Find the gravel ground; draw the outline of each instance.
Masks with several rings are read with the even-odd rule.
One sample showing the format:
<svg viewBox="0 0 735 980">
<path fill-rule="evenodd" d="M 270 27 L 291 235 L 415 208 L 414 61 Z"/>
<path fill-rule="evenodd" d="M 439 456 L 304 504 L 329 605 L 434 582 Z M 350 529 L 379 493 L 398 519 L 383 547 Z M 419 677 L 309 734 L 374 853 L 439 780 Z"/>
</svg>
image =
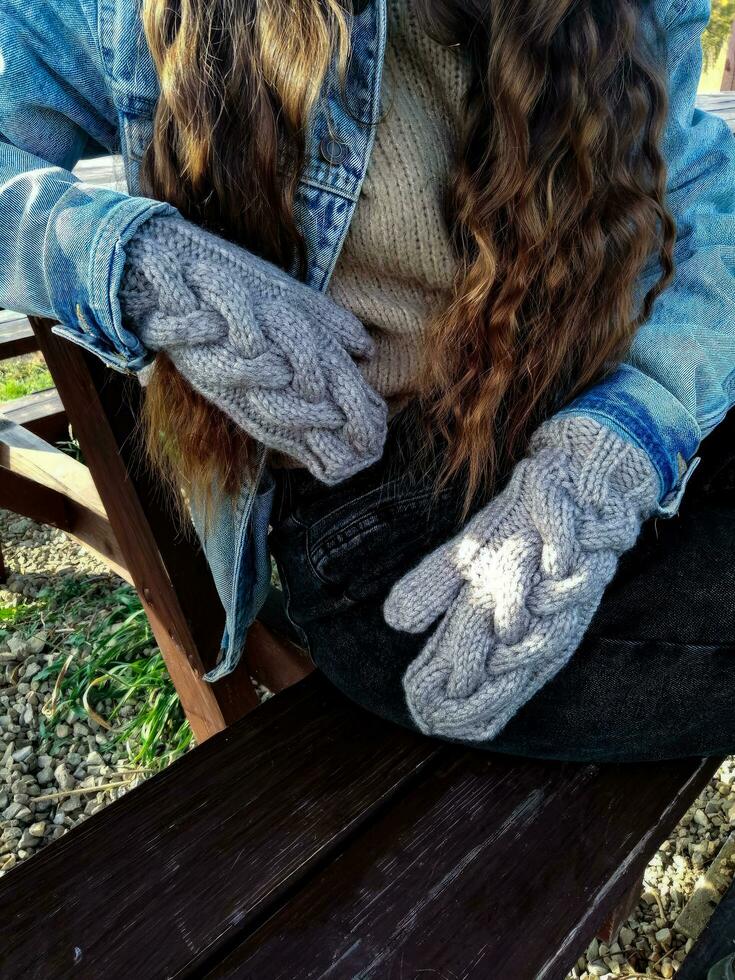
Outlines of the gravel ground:
<svg viewBox="0 0 735 980">
<path fill-rule="evenodd" d="M 53 682 L 33 679 L 53 657 L 42 630 L 28 637 L 8 624 L 0 647 L 0 877 L 20 862 L 146 778 L 148 772 L 132 769 L 122 746 L 109 747 L 109 737 L 93 719 L 66 718 L 43 736 L 40 732 L 44 706 L 53 695 Z M 644 891 L 638 905 L 611 946 L 594 941 L 569 975 L 569 980 L 622 976 L 668 978 L 675 974 L 713 906 L 712 896 L 723 890 L 735 872 L 735 757 L 726 761 L 670 837 L 660 847 L 646 870 Z M 92 603 L 103 606 L 121 582 L 66 535 L 0 510 L 0 538 L 9 574 L 6 585 L 0 588 L 0 607 L 8 608 L 38 595 L 39 591 L 64 578 L 89 585 Z"/>
<path fill-rule="evenodd" d="M 69 829 L 145 778 L 146 772 L 131 769 L 123 746 L 108 747 L 109 737 L 95 720 L 78 718 L 71 714 L 44 735 L 40 734 L 43 710 L 53 696 L 53 682 L 33 679 L 58 653 L 49 652 L 46 633 L 40 629 L 29 637 L 9 625 L 0 646 L 0 877 L 47 842 L 63 836 Z M 0 537 L 9 579 L 0 589 L 0 606 L 10 610 L 25 600 L 34 599 L 42 589 L 61 580 L 88 585 L 99 607 L 120 584 L 120 580 L 64 534 L 0 510 Z"/>
<path fill-rule="evenodd" d="M 616 942 L 608 946 L 595 940 L 580 958 L 569 978 L 588 980 L 621 976 L 667 978 L 674 976 L 715 906 L 716 902 L 735 874 L 735 757 L 730 757 L 723 764 L 669 838 L 663 842 L 646 869 L 641 900 L 621 929 Z"/>
</svg>

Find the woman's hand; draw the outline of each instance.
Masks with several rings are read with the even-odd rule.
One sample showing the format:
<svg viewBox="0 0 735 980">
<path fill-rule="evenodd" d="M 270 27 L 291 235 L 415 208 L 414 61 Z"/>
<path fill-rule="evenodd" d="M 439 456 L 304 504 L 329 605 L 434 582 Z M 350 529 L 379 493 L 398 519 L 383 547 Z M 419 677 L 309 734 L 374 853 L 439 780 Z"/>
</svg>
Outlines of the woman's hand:
<svg viewBox="0 0 735 980">
<path fill-rule="evenodd" d="M 354 360 L 370 358 L 374 344 L 358 319 L 322 294 L 298 282 L 277 267 L 175 216 L 147 221 L 126 248 L 126 268 L 119 295 L 124 317 L 148 349 L 165 352 L 188 382 L 254 438 L 302 463 L 314 476 L 329 484 L 341 481 L 380 458 L 386 434 L 387 405 L 364 380 Z"/>
<path fill-rule="evenodd" d="M 384 606 L 385 620 L 395 629 L 419 633 L 441 620 L 419 656 L 409 667 L 403 680 L 407 701 L 416 724 L 426 733 L 466 740 L 489 740 L 499 733 L 515 712 L 566 664 L 580 642 L 615 571 L 619 556 L 634 545 L 642 522 L 657 504 L 659 479 L 644 452 L 588 417 L 568 416 L 547 422 L 534 434 L 529 455 L 517 465 L 507 487 L 469 522 L 458 536 L 435 551 L 395 585 Z"/>
</svg>

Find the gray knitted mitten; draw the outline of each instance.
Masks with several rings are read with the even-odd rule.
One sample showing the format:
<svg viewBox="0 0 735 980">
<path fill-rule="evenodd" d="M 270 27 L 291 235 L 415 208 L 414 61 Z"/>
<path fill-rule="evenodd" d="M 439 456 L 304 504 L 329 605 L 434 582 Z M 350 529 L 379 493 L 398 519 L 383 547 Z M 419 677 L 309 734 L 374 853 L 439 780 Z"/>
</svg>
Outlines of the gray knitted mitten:
<svg viewBox="0 0 735 980">
<path fill-rule="evenodd" d="M 322 294 L 302 284 L 268 262 L 177 217 L 155 217 L 144 223 L 126 248 L 126 265 L 119 295 L 124 319 L 149 349 L 166 352 L 176 367 L 195 389 L 229 415 L 236 424 L 265 445 L 293 457 L 325 483 L 337 483 L 381 458 L 386 432 L 387 408 L 383 401 L 364 380 L 353 358 L 370 358 L 374 344 L 358 319 Z"/>
<path fill-rule="evenodd" d="M 489 740 L 499 733 L 515 712 L 564 666 L 577 648 L 615 571 L 619 556 L 635 544 L 642 522 L 657 505 L 659 481 L 650 461 L 642 451 L 592 419 L 571 415 L 546 422 L 535 434 L 527 457 L 517 465 L 506 488 L 473 517 L 457 537 L 440 547 L 395 585 L 384 606 L 385 620 L 396 629 L 420 633 L 441 617 L 439 625 L 404 676 L 404 687 L 411 714 L 423 732 L 466 740 Z"/>
</svg>

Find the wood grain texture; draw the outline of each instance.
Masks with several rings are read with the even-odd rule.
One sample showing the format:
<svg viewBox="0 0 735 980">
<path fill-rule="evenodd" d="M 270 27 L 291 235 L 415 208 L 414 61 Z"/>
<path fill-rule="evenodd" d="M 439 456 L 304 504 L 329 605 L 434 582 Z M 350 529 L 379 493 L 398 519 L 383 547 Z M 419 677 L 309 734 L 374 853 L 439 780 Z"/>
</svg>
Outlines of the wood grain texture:
<svg viewBox="0 0 735 980">
<path fill-rule="evenodd" d="M 0 308 L 0 326 L 6 324 L 10 323 L 24 317 L 24 315 L 15 311 L 7 310 L 3 308 Z"/>
<path fill-rule="evenodd" d="M 650 856 L 716 768 L 716 761 L 689 760 L 651 765 L 604 766 L 538 763 L 469 752 L 448 752 L 438 769 L 428 772 L 406 798 L 370 826 L 360 838 L 207 975 L 208 979 L 252 977 L 261 980 L 349 980 L 401 980 L 426 976 L 466 980 L 560 980 L 612 908 L 641 873 Z"/>
<path fill-rule="evenodd" d="M 159 978 L 196 974 L 203 959 L 211 960 L 242 930 L 261 917 L 320 862 L 324 862 L 378 810 L 433 760 L 438 750 L 433 743 L 385 723 L 349 704 L 316 674 L 273 699 L 83 824 L 0 880 L 0 919 L 3 935 L 1 976 L 28 980 L 99 980 L 103 977 Z"/>
<path fill-rule="evenodd" d="M 168 646 L 173 642 L 176 651 L 177 637 L 186 635 L 178 632 L 171 617 L 183 616 L 196 652 L 190 661 L 198 672 L 200 663 L 205 671 L 214 666 L 219 650 L 225 622 L 224 610 L 216 590 L 210 569 L 193 529 L 180 521 L 162 489 L 159 478 L 146 464 L 140 437 L 140 420 L 142 408 L 142 389 L 136 377 L 125 376 L 108 369 L 95 356 L 84 354 L 84 369 L 97 393 L 106 425 L 111 433 L 124 468 L 124 487 L 123 500 L 134 495 L 144 515 L 143 527 L 130 526 L 123 520 L 119 534 L 134 534 L 138 542 L 145 541 L 147 549 L 151 536 L 167 577 L 154 592 L 153 584 L 158 580 L 150 577 L 153 567 L 145 552 L 140 556 L 145 577 L 137 581 L 144 604 L 152 602 L 156 590 L 166 594 L 171 607 Z M 213 684 L 201 681 L 198 695 L 208 702 L 211 695 L 217 703 L 216 731 L 246 714 L 260 703 L 246 666 L 243 662 L 228 676 Z M 93 431 L 85 441 L 85 457 L 89 460 L 99 452 Z M 108 483 L 103 498 L 107 508 L 122 494 Z M 100 470 L 108 470 L 104 453 L 100 460 Z M 205 737 L 199 726 L 198 739 Z M 74 346 L 60 340 L 65 347 Z M 206 730 L 213 731 L 209 722 Z"/>
</svg>

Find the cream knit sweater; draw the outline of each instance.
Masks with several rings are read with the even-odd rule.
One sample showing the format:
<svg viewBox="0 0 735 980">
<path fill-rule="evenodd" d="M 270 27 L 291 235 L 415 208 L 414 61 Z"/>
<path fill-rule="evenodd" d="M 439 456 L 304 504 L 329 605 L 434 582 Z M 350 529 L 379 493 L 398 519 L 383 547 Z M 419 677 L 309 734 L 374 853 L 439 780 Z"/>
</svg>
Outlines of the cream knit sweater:
<svg viewBox="0 0 735 980">
<path fill-rule="evenodd" d="M 416 21 L 410 0 L 388 0 L 388 31 L 383 80 L 383 117 L 377 127 L 375 144 L 358 205 L 328 290 L 332 298 L 363 321 L 376 344 L 376 356 L 363 366 L 363 375 L 378 393 L 395 404 L 415 390 L 427 318 L 448 298 L 456 266 L 444 213 L 444 199 L 458 137 L 463 97 L 470 77 L 466 55 L 459 49 L 443 47 L 428 37 Z"/>
</svg>

